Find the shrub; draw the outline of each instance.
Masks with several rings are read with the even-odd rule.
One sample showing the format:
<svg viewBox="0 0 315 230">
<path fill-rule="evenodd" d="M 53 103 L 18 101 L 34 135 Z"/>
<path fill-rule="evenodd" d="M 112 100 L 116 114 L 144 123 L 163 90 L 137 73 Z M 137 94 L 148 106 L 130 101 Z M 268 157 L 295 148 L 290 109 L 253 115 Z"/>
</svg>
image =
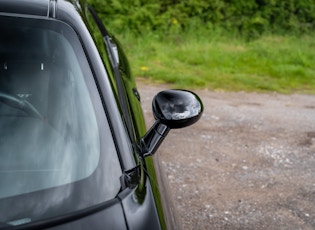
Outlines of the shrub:
<svg viewBox="0 0 315 230">
<path fill-rule="evenodd" d="M 138 35 L 147 33 L 151 31 L 157 31 L 161 33 L 171 33 L 184 31 L 191 26 L 191 22 L 199 22 L 200 26 L 219 27 L 231 32 L 235 32 L 243 36 L 251 37 L 255 37 L 265 33 L 288 34 L 296 34 L 298 35 L 314 31 L 315 25 L 315 1 L 311 0 L 210 0 L 136 0 L 132 1 L 110 0 L 106 1 L 102 0 L 90 0 L 91 4 L 94 5 L 100 15 L 115 32 L 126 31 L 130 31 L 134 34 Z"/>
</svg>

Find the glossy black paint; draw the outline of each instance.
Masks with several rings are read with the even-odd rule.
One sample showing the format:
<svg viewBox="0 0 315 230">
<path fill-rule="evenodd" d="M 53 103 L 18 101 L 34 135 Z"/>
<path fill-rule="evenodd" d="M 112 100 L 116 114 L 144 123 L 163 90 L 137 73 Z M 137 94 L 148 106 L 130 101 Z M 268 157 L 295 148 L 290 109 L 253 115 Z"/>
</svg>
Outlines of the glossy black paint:
<svg viewBox="0 0 315 230">
<path fill-rule="evenodd" d="M 160 193 L 155 189 L 159 186 L 155 178 L 155 170 L 151 158 L 143 158 L 154 153 L 171 128 L 178 128 L 187 126 L 195 122 L 200 118 L 203 108 L 201 100 L 194 94 L 183 91 L 171 91 L 163 92 L 155 97 L 153 104 L 154 113 L 157 120 L 156 124 L 146 133 L 146 129 L 139 96 L 134 79 L 131 75 L 127 59 L 118 41 L 109 33 L 85 0 L 1 0 L 0 5 L 0 14 L 21 17 L 30 17 L 51 20 L 58 20 L 72 27 L 79 37 L 94 75 L 94 79 L 90 79 L 97 85 L 99 95 L 103 104 L 103 110 L 99 113 L 105 113 L 109 121 L 123 172 L 121 179 L 121 190 L 114 199 L 67 215 L 14 227 L 14 229 L 132 229 L 150 229 L 177 228 L 174 224 L 166 221 L 163 212 L 170 215 L 167 211 L 168 207 L 161 208 Z M 0 223 L 0 229 L 12 229 L 8 225 Z M 173 107 L 177 109 L 175 113 L 168 114 Z M 113 47 L 117 47 L 118 58 L 114 52 Z M 190 111 L 188 115 L 180 116 L 185 111 Z M 92 190 L 90 195 L 94 195 Z M 109 43 L 113 42 L 114 46 Z"/>
<path fill-rule="evenodd" d="M 1 1 L 1 12 L 8 13 L 13 13 L 27 15 L 46 16 L 48 15 L 48 13 L 50 6 L 50 1 L 48 0 L 42 0 L 44 1 L 37 0 L 33 1 L 33 5 L 31 1 L 15 0 L 17 1 Z"/>
<path fill-rule="evenodd" d="M 171 129 L 181 128 L 189 126 L 193 124 L 199 120 L 203 112 L 203 106 L 201 101 L 199 97 L 195 94 L 193 92 L 181 90 L 168 90 L 158 93 L 154 98 L 152 104 L 153 113 L 156 120 L 155 124 L 151 128 L 141 140 L 142 148 L 142 153 L 143 157 L 149 156 L 155 153 L 158 148 Z"/>
<path fill-rule="evenodd" d="M 153 101 L 152 105 L 153 109 L 153 113 L 156 119 L 163 124 L 164 124 L 170 128 L 181 128 L 189 126 L 193 124 L 199 120 L 201 116 L 203 111 L 203 107 L 202 103 L 200 99 L 197 95 L 192 92 L 181 90 L 168 90 L 160 92 L 156 95 Z"/>
</svg>

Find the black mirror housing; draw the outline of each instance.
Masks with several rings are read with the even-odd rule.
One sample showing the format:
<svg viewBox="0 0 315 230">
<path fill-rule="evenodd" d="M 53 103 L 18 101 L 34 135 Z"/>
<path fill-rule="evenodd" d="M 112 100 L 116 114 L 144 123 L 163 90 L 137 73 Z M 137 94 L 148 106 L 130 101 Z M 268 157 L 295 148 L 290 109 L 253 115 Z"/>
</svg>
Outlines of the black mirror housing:
<svg viewBox="0 0 315 230">
<path fill-rule="evenodd" d="M 172 129 L 178 128 L 182 128 L 193 124 L 199 120 L 203 111 L 203 105 L 201 99 L 194 93 L 189 91 L 181 90 L 167 90 L 159 93 L 155 96 L 152 104 L 154 117 L 158 121 Z"/>
<path fill-rule="evenodd" d="M 154 154 L 168 133 L 170 129 L 176 129 L 185 127 L 189 126 L 193 124 L 199 120 L 203 112 L 203 105 L 201 99 L 194 93 L 189 91 L 183 90 L 168 90 L 158 93 L 154 98 L 152 104 L 152 108 L 154 116 L 156 120 L 155 123 L 141 140 L 142 153 L 143 157 Z"/>
</svg>

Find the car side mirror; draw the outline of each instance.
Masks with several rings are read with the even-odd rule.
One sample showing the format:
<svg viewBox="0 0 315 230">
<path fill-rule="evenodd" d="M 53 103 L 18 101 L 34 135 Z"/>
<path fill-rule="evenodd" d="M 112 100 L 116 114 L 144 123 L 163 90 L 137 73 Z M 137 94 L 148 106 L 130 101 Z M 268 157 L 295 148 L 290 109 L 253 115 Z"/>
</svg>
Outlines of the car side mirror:
<svg viewBox="0 0 315 230">
<path fill-rule="evenodd" d="M 201 99 L 194 93 L 189 91 L 183 90 L 167 90 L 159 93 L 154 97 L 152 104 L 153 114 L 156 120 L 155 124 L 153 125 L 141 140 L 142 154 L 145 157 L 149 155 L 153 155 L 156 151 L 168 133 L 170 129 L 174 129 L 181 128 L 189 126 L 193 124 L 199 120 L 202 114 L 203 110 L 203 105 Z"/>
</svg>

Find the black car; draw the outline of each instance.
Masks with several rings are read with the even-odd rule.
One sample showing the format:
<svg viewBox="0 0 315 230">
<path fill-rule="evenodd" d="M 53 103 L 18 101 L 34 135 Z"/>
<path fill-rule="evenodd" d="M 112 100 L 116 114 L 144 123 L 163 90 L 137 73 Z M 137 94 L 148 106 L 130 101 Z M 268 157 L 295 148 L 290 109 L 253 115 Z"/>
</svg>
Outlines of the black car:
<svg viewBox="0 0 315 230">
<path fill-rule="evenodd" d="M 158 93 L 153 100 L 152 106 L 156 122 L 150 130 L 146 130 L 140 102 L 140 97 L 134 80 L 131 76 L 127 60 L 118 42 L 106 29 L 92 8 L 83 0 L 0 0 L 0 7 L 0 192 L 0 229 L 156 229 L 173 228 L 167 205 L 161 205 L 165 195 L 160 193 L 152 156 L 170 129 L 186 127 L 200 119 L 203 109 L 202 101 L 193 92 L 178 90 L 168 90 Z"/>
</svg>

